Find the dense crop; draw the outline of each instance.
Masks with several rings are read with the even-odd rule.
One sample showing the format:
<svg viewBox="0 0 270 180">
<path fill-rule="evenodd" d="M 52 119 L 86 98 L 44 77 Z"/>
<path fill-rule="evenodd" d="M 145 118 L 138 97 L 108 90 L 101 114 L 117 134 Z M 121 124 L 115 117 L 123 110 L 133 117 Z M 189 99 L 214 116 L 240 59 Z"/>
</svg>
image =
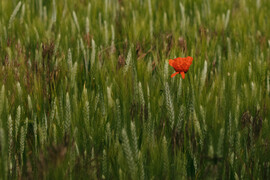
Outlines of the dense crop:
<svg viewBox="0 0 270 180">
<path fill-rule="evenodd" d="M 270 0 L 206 0 L 165 0 L 77 0 L 35 0 L 1 0 L 0 5 L 0 174 L 0 179 L 145 179 L 270 179 L 270 24 Z M 193 56 L 193 61 L 184 80 L 180 75 L 169 77 L 176 71 L 168 64 L 170 58 Z"/>
</svg>

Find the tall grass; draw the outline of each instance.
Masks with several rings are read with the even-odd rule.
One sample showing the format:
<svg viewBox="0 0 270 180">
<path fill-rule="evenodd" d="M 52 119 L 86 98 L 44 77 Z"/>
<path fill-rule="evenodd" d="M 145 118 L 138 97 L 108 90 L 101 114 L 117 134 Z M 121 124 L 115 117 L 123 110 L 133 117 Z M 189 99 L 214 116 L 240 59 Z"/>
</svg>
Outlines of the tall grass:
<svg viewBox="0 0 270 180">
<path fill-rule="evenodd" d="M 270 122 L 270 16 L 269 12 L 270 4 L 269 0 L 211 1 L 167 1 L 149 0 L 73 1 L 69 0 L 47 1 L 13 0 L 0 3 L 0 144 L 0 179 L 73 179 L 77 178 L 108 179 L 264 179 L 270 179 L 270 156 L 269 152 Z M 171 79 L 170 75 L 175 71 L 167 64 L 170 58 L 192 56 L 194 60 L 184 80 L 178 75 Z"/>
</svg>

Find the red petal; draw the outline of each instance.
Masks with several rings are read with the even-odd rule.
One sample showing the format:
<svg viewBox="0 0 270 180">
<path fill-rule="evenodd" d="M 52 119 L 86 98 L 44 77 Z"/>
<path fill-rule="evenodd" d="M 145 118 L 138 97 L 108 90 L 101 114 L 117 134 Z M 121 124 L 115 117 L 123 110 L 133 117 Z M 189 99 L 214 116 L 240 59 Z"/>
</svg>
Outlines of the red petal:
<svg viewBox="0 0 270 180">
<path fill-rule="evenodd" d="M 185 76 L 185 73 L 183 72 L 181 72 L 182 77 L 184 80 Z"/>
<path fill-rule="evenodd" d="M 176 72 L 172 74 L 171 77 L 172 78 L 176 75 L 180 73 L 178 72 Z"/>
<path fill-rule="evenodd" d="M 174 60 L 170 59 L 169 61 L 169 65 L 171 65 L 173 67 Z"/>
</svg>

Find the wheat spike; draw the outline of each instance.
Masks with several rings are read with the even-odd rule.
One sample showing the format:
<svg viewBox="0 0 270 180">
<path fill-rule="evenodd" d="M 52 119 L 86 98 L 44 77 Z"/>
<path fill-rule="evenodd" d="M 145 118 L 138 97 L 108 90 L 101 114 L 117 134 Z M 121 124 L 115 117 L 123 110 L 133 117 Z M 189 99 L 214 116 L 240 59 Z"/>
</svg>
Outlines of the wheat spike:
<svg viewBox="0 0 270 180">
<path fill-rule="evenodd" d="M 22 163 L 23 165 L 23 156 L 25 145 L 26 131 L 24 126 L 21 127 L 20 136 L 20 151 Z"/>
<path fill-rule="evenodd" d="M 106 125 L 106 129 L 105 133 L 106 143 L 109 147 L 111 143 L 111 137 L 112 139 L 111 133 L 111 129 L 109 121 Z"/>
<path fill-rule="evenodd" d="M 126 65 L 124 67 L 124 71 L 123 69 L 125 75 L 132 64 L 132 54 L 131 49 L 130 47 L 126 60 Z"/>
<path fill-rule="evenodd" d="M 71 111 L 70 100 L 68 92 L 66 95 L 66 101 L 65 110 L 65 114 L 64 129 L 65 133 L 69 133 L 68 134 L 70 133 L 71 119 Z"/>
<path fill-rule="evenodd" d="M 100 94 L 98 93 L 95 98 L 94 108 L 94 112 L 96 112 L 98 105 L 100 101 Z"/>
<path fill-rule="evenodd" d="M 12 13 L 10 18 L 9 21 L 8 25 L 8 29 L 10 29 L 13 22 L 15 18 L 15 17 L 20 9 L 21 5 L 21 1 L 19 1 L 19 2 Z"/>
<path fill-rule="evenodd" d="M 54 122 L 53 121 L 55 117 L 56 109 L 57 108 L 56 105 L 56 98 L 55 98 L 52 103 L 51 111 L 49 119 L 50 122 Z"/>
<path fill-rule="evenodd" d="M 148 116 L 146 128 L 147 130 L 147 141 L 150 146 L 153 144 L 154 140 L 154 122 L 152 118 L 151 109 L 150 103 L 151 105 L 150 98 L 150 89 L 148 83 L 147 85 L 147 93 L 148 109 Z"/>
<path fill-rule="evenodd" d="M 114 103 L 112 89 L 112 85 L 108 86 L 107 87 L 107 102 L 109 103 L 107 103 L 111 109 L 114 105 Z"/>
<path fill-rule="evenodd" d="M 19 82 L 16 83 L 18 95 L 19 98 L 23 97 L 22 96 L 22 90 L 21 86 Z"/>
<path fill-rule="evenodd" d="M 45 113 L 44 116 L 42 119 L 42 124 L 40 124 L 40 129 L 42 136 L 42 140 L 43 144 L 42 142 L 43 146 L 47 140 L 47 135 L 48 137 L 47 130 L 47 119 Z"/>
<path fill-rule="evenodd" d="M 139 82 L 138 84 L 139 88 L 138 86 L 139 94 L 140 102 L 142 107 L 144 108 L 145 107 L 145 103 L 143 91 L 141 82 Z"/>
<path fill-rule="evenodd" d="M 186 109 L 184 105 L 181 105 L 180 108 L 179 114 L 178 115 L 176 127 L 179 132 L 181 131 L 184 125 L 184 121 L 185 117 Z"/>
<path fill-rule="evenodd" d="M 75 12 L 73 11 L 72 13 L 74 21 L 75 24 L 78 31 L 79 32 L 80 32 L 80 28 L 77 17 Z"/>
<path fill-rule="evenodd" d="M 71 75 L 71 86 L 72 88 L 76 88 L 76 81 L 77 71 L 78 67 L 77 69 L 78 65 L 77 62 L 75 62 L 72 68 Z"/>
<path fill-rule="evenodd" d="M 22 25 L 24 21 L 25 13 L 25 4 L 23 4 L 22 7 L 20 18 L 20 24 Z"/>
<path fill-rule="evenodd" d="M 111 46 L 112 46 L 113 49 L 115 38 L 115 33 L 114 26 L 112 24 L 111 26 L 112 40 Z"/>
<path fill-rule="evenodd" d="M 12 120 L 11 115 L 9 115 L 8 120 L 8 125 L 7 123 L 8 127 L 8 144 L 9 160 L 9 167 L 11 171 L 12 169 L 12 159 L 13 143 L 13 124 Z"/>
<path fill-rule="evenodd" d="M 223 20 L 224 22 L 224 29 L 227 29 L 227 27 L 229 23 L 230 17 L 230 9 L 228 9 L 226 15 L 225 19 Z"/>
<path fill-rule="evenodd" d="M 88 76 L 88 58 L 85 48 L 82 38 L 80 38 L 80 46 L 83 53 L 84 60 L 86 73 Z"/>
<path fill-rule="evenodd" d="M 133 155 L 136 163 L 137 161 L 138 163 L 138 151 L 139 153 L 138 146 L 138 140 L 136 131 L 136 127 L 134 123 L 132 121 L 131 124 L 131 144 L 132 144 L 131 146 L 133 151 Z"/>
<path fill-rule="evenodd" d="M 92 67 L 95 61 L 96 47 L 96 45 L 94 39 L 93 38 L 91 42 L 92 44 L 91 60 L 91 67 Z"/>
<path fill-rule="evenodd" d="M 122 146 L 125 156 L 125 158 L 127 161 L 127 163 L 129 171 L 130 174 L 132 179 L 136 179 L 137 169 L 134 158 L 133 159 L 134 155 L 135 154 L 133 154 L 130 146 L 129 139 L 127 133 L 125 129 L 123 129 L 122 132 L 123 143 Z"/>
<path fill-rule="evenodd" d="M 30 95 L 29 94 L 27 98 L 28 104 L 28 108 L 31 113 L 33 109 L 32 102 Z"/>
<path fill-rule="evenodd" d="M 68 49 L 67 62 L 70 73 L 71 71 L 73 66 L 72 59 L 72 53 L 70 49 Z"/>
<path fill-rule="evenodd" d="M 204 65 L 201 75 L 201 82 L 202 88 L 204 86 L 207 74 L 207 62 L 205 59 L 204 64 Z"/>
<path fill-rule="evenodd" d="M 17 141 L 17 137 L 20 124 L 21 114 L 21 108 L 22 107 L 18 106 L 16 114 L 15 125 L 15 138 Z"/>
<path fill-rule="evenodd" d="M 150 98 L 150 91 L 148 83 L 147 86 L 147 94 L 148 108 L 148 119 L 151 120 L 152 116 L 151 112 L 151 108 L 150 103 L 151 105 Z"/>
<path fill-rule="evenodd" d="M 168 113 L 169 117 L 169 121 L 171 129 L 173 129 L 174 125 L 174 122 L 175 116 L 173 103 L 171 97 L 169 86 L 167 82 L 165 84 L 165 92 L 166 106 Z"/>
<path fill-rule="evenodd" d="M 87 36 L 89 33 L 89 19 L 90 18 L 86 17 L 86 29 L 85 29 Z"/>
<path fill-rule="evenodd" d="M 89 106 L 89 102 L 90 101 L 86 100 L 83 105 L 83 115 L 84 121 L 87 127 L 85 128 L 88 129 L 90 128 L 90 117 Z"/>
<path fill-rule="evenodd" d="M 27 117 L 25 120 L 25 132 L 27 136 L 28 128 L 29 121 Z"/>
<path fill-rule="evenodd" d="M 57 16 L 57 10 L 55 0 L 53 0 L 53 5 L 52 18 L 52 24 L 56 22 Z"/>
<path fill-rule="evenodd" d="M 3 170 L 4 168 L 4 173 L 7 174 L 8 169 L 7 166 L 8 168 L 7 164 L 8 160 L 7 162 L 7 157 L 5 149 L 6 149 L 6 138 L 4 129 L 1 126 L 0 129 L 0 154 L 1 152 L 0 156 L 1 154 L 0 161 L 1 159 L 0 165 L 0 167 L 2 162 L 2 165 L 4 165 L 4 167 L 2 166 Z"/>
<path fill-rule="evenodd" d="M 117 122 L 116 123 L 116 135 L 118 138 L 121 134 L 122 125 L 121 114 L 121 109 L 119 99 L 116 99 L 115 113 L 115 117 L 117 118 L 115 118 Z"/>
</svg>

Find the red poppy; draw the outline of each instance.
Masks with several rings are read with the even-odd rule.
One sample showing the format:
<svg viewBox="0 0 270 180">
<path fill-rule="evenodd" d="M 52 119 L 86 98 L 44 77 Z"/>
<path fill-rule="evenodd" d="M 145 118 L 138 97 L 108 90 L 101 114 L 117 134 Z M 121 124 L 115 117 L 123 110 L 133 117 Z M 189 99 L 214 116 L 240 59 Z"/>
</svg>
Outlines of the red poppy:
<svg viewBox="0 0 270 180">
<path fill-rule="evenodd" d="M 183 79 L 185 78 L 185 74 L 189 69 L 190 65 L 192 64 L 193 58 L 189 56 L 184 58 L 179 57 L 172 60 L 171 58 L 169 61 L 169 65 L 170 65 L 174 68 L 176 72 L 175 73 L 170 76 L 173 77 L 178 74 L 180 73 L 181 74 Z"/>
</svg>

